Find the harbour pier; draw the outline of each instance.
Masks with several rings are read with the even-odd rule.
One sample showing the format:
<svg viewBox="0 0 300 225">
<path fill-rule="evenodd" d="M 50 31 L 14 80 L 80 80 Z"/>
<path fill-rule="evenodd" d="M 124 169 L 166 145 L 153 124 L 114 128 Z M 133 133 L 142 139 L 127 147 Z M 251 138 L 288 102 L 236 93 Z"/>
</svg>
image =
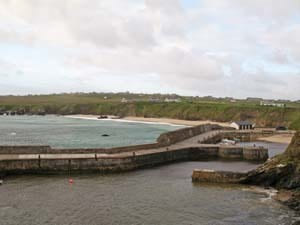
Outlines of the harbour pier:
<svg viewBox="0 0 300 225">
<path fill-rule="evenodd" d="M 103 172 L 103 173 L 128 171 L 143 168 L 151 167 L 164 164 L 181 161 L 208 160 L 214 159 L 235 160 L 265 161 L 268 157 L 268 149 L 260 147 L 244 147 L 236 145 L 228 145 L 216 144 L 224 138 L 244 137 L 250 139 L 264 134 L 251 134 L 252 131 L 238 131 L 216 125 L 207 124 L 194 127 L 185 128 L 163 134 L 159 136 L 156 143 L 141 145 L 129 146 L 106 149 L 105 148 L 89 149 L 54 149 L 49 146 L 0 146 L 0 172 L 7 175 L 14 174 L 26 174 L 24 173 L 36 174 L 74 172 Z"/>
</svg>

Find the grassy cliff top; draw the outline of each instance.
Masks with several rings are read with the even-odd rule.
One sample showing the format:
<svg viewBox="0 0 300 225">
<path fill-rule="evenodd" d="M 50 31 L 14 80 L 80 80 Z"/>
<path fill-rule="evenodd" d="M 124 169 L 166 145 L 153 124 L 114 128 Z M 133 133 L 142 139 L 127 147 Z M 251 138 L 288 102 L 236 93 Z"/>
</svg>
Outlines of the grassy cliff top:
<svg viewBox="0 0 300 225">
<path fill-rule="evenodd" d="M 76 93 L 72 94 L 38 95 L 22 96 L 0 96 L 0 110 L 16 110 L 21 109 L 31 113 L 43 111 L 49 114 L 112 114 L 122 116 L 154 117 L 159 118 L 163 117 L 167 118 L 191 120 L 211 120 L 221 122 L 228 122 L 238 120 L 251 120 L 261 127 L 266 127 L 287 126 L 292 129 L 300 129 L 300 104 L 295 102 L 288 102 L 285 107 L 260 106 L 259 101 L 233 100 L 229 98 L 195 97 L 184 97 L 176 95 L 148 94 L 114 93 Z M 180 99 L 180 102 L 165 102 L 165 99 Z M 124 97 L 126 102 L 121 102 Z"/>
</svg>

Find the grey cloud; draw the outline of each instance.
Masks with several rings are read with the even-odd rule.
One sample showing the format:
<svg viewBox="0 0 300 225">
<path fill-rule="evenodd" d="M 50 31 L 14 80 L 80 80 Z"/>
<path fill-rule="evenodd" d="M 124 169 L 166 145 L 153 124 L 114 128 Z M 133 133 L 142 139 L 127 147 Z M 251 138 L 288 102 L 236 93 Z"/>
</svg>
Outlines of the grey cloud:
<svg viewBox="0 0 300 225">
<path fill-rule="evenodd" d="M 3 0 L 0 4 L 0 37 L 1 43 L 6 43 L 38 47 L 49 49 L 63 49 L 56 52 L 59 63 L 66 72 L 67 80 L 89 81 L 89 76 L 103 76 L 104 71 L 107 76 L 118 74 L 118 78 L 128 76 L 147 76 L 154 73 L 167 87 L 170 83 L 174 91 L 178 90 L 186 94 L 191 93 L 195 94 L 207 91 L 218 95 L 229 94 L 239 96 L 251 95 L 255 93 L 263 96 L 290 95 L 294 97 L 300 94 L 297 90 L 291 91 L 290 87 L 295 88 L 300 76 L 281 71 L 274 75 L 267 68 L 261 69 L 251 68 L 252 74 L 243 65 L 247 62 L 262 61 L 260 63 L 298 67 L 296 62 L 300 60 L 300 23 L 293 17 L 300 11 L 300 2 L 292 0 L 275 2 L 270 0 L 202 0 L 197 7 L 187 9 L 182 6 L 180 0 L 148 0 L 142 1 L 126 0 L 91 0 L 87 1 L 79 0 L 66 1 L 56 0 L 28 0 L 24 1 L 14 0 Z M 246 83 L 246 87 L 239 90 L 231 90 L 230 86 L 242 85 Z M 230 77 L 223 72 L 223 67 L 230 68 Z M 72 74 L 76 69 L 76 75 Z"/>
</svg>

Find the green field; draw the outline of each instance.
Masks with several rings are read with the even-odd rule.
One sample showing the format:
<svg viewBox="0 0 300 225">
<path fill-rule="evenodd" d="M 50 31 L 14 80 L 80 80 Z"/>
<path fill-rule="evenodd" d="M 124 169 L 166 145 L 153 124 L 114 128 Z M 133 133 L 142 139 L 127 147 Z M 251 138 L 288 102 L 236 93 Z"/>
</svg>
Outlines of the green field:
<svg viewBox="0 0 300 225">
<path fill-rule="evenodd" d="M 192 97 L 181 97 L 173 95 L 161 95 L 159 94 L 153 95 L 121 93 L 116 94 L 110 93 L 103 93 L 99 94 L 95 93 L 84 94 L 81 93 L 77 94 L 40 95 L 22 96 L 0 96 L 0 110 L 18 110 L 23 109 L 28 113 L 35 113 L 40 111 L 44 111 L 49 114 L 112 114 L 122 116 L 159 117 L 192 120 L 210 120 L 222 122 L 228 122 L 236 120 L 251 120 L 261 127 L 273 127 L 283 125 L 290 127 L 292 129 L 300 129 L 300 104 L 296 102 L 287 103 L 286 107 L 280 108 L 281 107 L 260 106 L 258 102 L 253 101 L 239 100 L 232 102 L 225 98 L 221 99 L 212 99 Z M 164 98 L 180 98 L 182 102 L 174 102 L 170 103 L 164 102 Z M 127 103 L 121 103 L 122 98 L 126 98 Z M 151 99 L 155 99 L 159 102 L 151 102 Z"/>
</svg>

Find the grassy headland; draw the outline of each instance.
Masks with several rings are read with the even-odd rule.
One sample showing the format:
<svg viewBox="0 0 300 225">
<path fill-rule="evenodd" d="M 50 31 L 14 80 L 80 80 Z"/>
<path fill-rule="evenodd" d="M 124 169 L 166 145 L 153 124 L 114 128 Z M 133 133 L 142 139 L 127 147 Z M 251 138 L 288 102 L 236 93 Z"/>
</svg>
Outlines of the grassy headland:
<svg viewBox="0 0 300 225">
<path fill-rule="evenodd" d="M 166 97 L 179 98 L 179 96 L 161 95 L 152 95 L 121 93 L 117 94 L 109 93 L 104 93 L 100 94 L 94 93 L 88 94 L 67 94 L 47 95 L 13 96 L 0 96 L 0 110 L 25 110 L 26 113 L 34 113 L 42 111 L 48 114 L 60 114 L 64 115 L 71 114 L 112 114 L 122 116 L 132 116 L 143 117 L 166 118 L 190 120 L 211 120 L 219 122 L 228 122 L 236 120 L 251 120 L 256 122 L 257 126 L 266 127 L 273 127 L 281 125 L 285 125 L 292 129 L 300 129 L 300 103 L 290 103 L 285 107 L 260 106 L 258 102 L 239 100 L 232 102 L 226 99 L 209 99 L 193 97 L 180 97 L 181 102 L 163 102 Z M 120 102 L 124 97 L 127 102 Z"/>
</svg>

